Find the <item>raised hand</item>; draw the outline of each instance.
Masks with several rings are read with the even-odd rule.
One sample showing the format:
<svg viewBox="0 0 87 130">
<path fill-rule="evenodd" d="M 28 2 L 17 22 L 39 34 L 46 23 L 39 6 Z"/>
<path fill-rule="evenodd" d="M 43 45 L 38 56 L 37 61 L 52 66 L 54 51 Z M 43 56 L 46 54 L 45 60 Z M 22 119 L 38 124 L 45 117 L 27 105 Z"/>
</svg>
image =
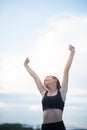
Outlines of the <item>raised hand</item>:
<svg viewBox="0 0 87 130">
<path fill-rule="evenodd" d="M 39 77 L 38 76 L 31 68 L 28 64 L 30 62 L 29 58 L 26 58 L 24 62 L 24 66 L 29 74 L 33 77 L 38 89 L 39 89 L 40 92 L 42 96 L 43 96 L 46 91 Z"/>
<path fill-rule="evenodd" d="M 28 57 L 27 57 L 24 62 L 24 65 L 27 65 L 30 61 Z"/>
<path fill-rule="evenodd" d="M 63 97 L 66 97 L 66 95 L 68 88 L 68 82 L 69 72 L 73 59 L 75 51 L 75 50 L 74 46 L 70 45 L 69 46 L 70 54 L 64 69 L 63 77 L 61 90 L 64 94 L 65 96 Z"/>
<path fill-rule="evenodd" d="M 75 53 L 75 47 L 71 45 L 69 45 L 69 50 L 74 53 Z"/>
</svg>

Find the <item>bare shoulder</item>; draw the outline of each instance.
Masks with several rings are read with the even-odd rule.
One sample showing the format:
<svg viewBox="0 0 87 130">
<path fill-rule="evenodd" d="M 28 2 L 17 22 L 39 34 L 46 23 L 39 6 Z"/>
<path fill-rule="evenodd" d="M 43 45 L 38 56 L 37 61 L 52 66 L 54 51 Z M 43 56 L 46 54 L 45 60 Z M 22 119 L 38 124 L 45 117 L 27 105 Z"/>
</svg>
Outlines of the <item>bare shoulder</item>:
<svg viewBox="0 0 87 130">
<path fill-rule="evenodd" d="M 42 96 L 43 97 L 47 91 L 48 90 L 44 89 L 41 94 Z"/>
</svg>

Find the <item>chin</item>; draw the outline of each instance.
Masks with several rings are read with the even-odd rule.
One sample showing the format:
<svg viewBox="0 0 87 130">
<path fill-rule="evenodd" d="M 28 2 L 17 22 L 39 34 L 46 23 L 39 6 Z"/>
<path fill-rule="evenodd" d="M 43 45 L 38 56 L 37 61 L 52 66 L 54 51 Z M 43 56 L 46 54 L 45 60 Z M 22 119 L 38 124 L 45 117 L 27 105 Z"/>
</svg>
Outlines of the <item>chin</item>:
<svg viewBox="0 0 87 130">
<path fill-rule="evenodd" d="M 48 84 L 44 86 L 49 90 L 50 90 L 50 88 Z"/>
</svg>

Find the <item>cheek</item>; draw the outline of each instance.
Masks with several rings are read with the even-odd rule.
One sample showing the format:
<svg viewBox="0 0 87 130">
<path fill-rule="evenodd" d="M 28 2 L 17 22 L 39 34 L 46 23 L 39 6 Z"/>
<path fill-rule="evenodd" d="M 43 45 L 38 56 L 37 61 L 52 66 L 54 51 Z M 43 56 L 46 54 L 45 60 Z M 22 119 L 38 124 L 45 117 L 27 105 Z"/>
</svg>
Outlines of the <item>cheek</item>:
<svg viewBox="0 0 87 130">
<path fill-rule="evenodd" d="M 49 84 L 48 81 L 44 81 L 44 84 L 47 89 L 48 89 Z"/>
<path fill-rule="evenodd" d="M 50 87 L 47 85 L 45 85 L 45 88 L 48 90 L 50 90 Z"/>
<path fill-rule="evenodd" d="M 46 80 L 44 80 L 44 86 L 46 84 Z"/>
<path fill-rule="evenodd" d="M 47 81 L 44 81 L 44 82 L 45 87 L 48 83 Z"/>
</svg>

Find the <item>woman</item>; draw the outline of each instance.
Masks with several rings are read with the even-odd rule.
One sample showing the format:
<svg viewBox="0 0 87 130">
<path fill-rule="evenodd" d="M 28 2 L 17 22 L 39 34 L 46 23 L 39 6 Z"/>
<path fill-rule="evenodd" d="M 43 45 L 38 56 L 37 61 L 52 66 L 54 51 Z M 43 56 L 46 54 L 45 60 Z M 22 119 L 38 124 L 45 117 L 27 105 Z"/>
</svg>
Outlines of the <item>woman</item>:
<svg viewBox="0 0 87 130">
<path fill-rule="evenodd" d="M 30 62 L 28 58 L 27 57 L 24 63 L 24 65 L 29 74 L 33 77 L 38 89 L 42 96 L 42 100 L 43 114 L 43 119 L 42 128 L 40 129 L 45 130 L 65 130 L 65 126 L 62 119 L 64 106 L 66 98 L 66 94 L 68 89 L 68 78 L 69 72 L 73 59 L 75 51 L 75 48 L 71 45 L 69 45 L 70 55 L 67 62 L 65 67 L 64 70 L 62 83 L 60 86 L 60 83 L 58 79 L 56 78 L 58 77 L 52 76 L 47 76 L 44 81 L 44 85 L 42 84 L 40 79 L 36 73 L 29 67 L 28 63 Z"/>
</svg>

